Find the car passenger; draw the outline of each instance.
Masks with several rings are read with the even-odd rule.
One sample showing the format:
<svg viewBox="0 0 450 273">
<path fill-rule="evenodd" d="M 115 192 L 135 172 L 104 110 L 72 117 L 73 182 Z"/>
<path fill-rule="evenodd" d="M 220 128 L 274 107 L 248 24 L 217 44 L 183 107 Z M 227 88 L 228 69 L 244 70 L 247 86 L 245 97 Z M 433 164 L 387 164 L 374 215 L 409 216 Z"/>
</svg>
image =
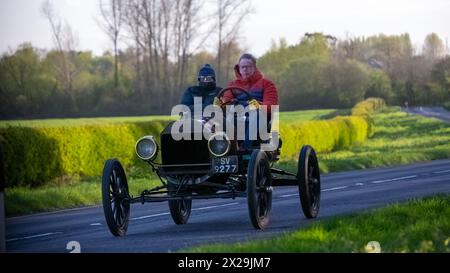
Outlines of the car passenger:
<svg viewBox="0 0 450 273">
<path fill-rule="evenodd" d="M 216 86 L 216 76 L 214 70 L 210 64 L 206 64 L 199 70 L 198 77 L 198 86 L 189 86 L 184 93 L 181 100 L 181 104 L 185 105 L 189 107 L 192 113 L 194 112 L 194 100 L 196 96 L 202 98 L 202 111 L 207 106 L 213 104 L 214 99 L 222 88 Z"/>
</svg>

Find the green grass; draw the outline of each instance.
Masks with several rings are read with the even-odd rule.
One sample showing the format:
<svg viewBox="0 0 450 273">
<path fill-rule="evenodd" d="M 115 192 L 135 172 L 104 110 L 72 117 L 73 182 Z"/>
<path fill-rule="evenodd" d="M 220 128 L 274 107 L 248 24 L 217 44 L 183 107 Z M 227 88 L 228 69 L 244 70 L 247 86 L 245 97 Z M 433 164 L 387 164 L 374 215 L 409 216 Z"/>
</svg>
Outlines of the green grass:
<svg viewBox="0 0 450 273">
<path fill-rule="evenodd" d="M 68 126 L 91 125 L 110 123 L 144 122 L 146 121 L 163 120 L 167 120 L 174 119 L 169 116 L 143 116 L 141 117 L 119 117 L 89 118 L 67 119 L 48 119 L 26 120 L 0 120 L 0 128 L 11 127 L 9 126 L 17 127 L 15 126 L 26 127 L 51 127 Z M 312 110 L 288 112 L 284 112 L 280 114 L 280 120 L 283 122 L 294 122 L 323 119 L 331 118 L 338 115 L 345 115 L 350 113 L 350 110 L 322 109 L 324 110 Z"/>
<path fill-rule="evenodd" d="M 17 127 L 15 126 L 26 127 L 52 127 L 69 126 L 92 125 L 102 124 L 109 123 L 117 123 L 138 122 L 142 122 L 158 120 L 169 120 L 174 119 L 169 116 L 143 116 L 141 117 L 122 117 L 88 118 L 66 119 L 51 119 L 29 120 L 0 120 L 0 128 L 11 127 L 9 126 Z"/>
<path fill-rule="evenodd" d="M 414 200 L 406 204 L 394 204 L 384 208 L 369 211 L 362 214 L 354 214 L 318 221 L 308 227 L 273 238 L 269 239 L 233 244 L 223 244 L 207 245 L 194 248 L 181 250 L 180 252 L 224 252 L 237 253 L 241 252 L 274 253 L 278 252 L 287 253 L 305 252 L 314 253 L 339 253 L 370 252 L 366 247 L 369 242 L 375 241 L 379 242 L 382 252 L 395 253 L 404 252 L 411 253 L 418 252 L 422 253 L 435 252 L 450 252 L 450 195 L 444 195 L 418 200 Z"/>
<path fill-rule="evenodd" d="M 295 123 L 313 120 L 329 119 L 339 115 L 347 115 L 351 114 L 351 111 L 347 109 L 338 110 L 334 109 L 322 109 L 320 110 L 306 110 L 302 111 L 282 112 L 280 114 L 280 122 L 285 123 Z"/>
<path fill-rule="evenodd" d="M 97 205 L 101 204 L 101 177 L 78 178 L 76 177 L 66 177 L 66 186 L 61 186 L 47 185 L 42 187 L 34 188 L 23 187 L 5 188 L 5 196 L 6 212 L 7 216 L 21 215 L 48 211 L 86 206 Z M 144 190 L 161 184 L 157 177 L 140 169 L 135 169 L 127 173 L 130 195 L 137 196 Z M 58 181 L 56 184 L 60 185 L 62 181 Z"/>
</svg>

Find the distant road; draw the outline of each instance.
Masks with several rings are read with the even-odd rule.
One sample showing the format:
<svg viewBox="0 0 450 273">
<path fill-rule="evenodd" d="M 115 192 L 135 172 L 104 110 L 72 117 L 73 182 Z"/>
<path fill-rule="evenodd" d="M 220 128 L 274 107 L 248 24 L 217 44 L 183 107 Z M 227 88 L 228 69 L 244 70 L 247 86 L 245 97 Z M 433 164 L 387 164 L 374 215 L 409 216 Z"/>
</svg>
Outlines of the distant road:
<svg viewBox="0 0 450 273">
<path fill-rule="evenodd" d="M 435 118 L 450 122 L 450 111 L 448 111 L 442 107 L 410 107 L 408 108 L 403 108 L 404 111 L 414 114 L 418 114 L 423 116 Z"/>
<path fill-rule="evenodd" d="M 206 243 L 225 242 L 243 242 L 250 239 L 262 239 L 300 228 L 315 221 L 305 219 L 301 210 L 297 187 L 274 187 L 272 218 L 268 228 L 264 231 L 255 230 L 250 223 L 246 198 L 230 199 L 194 200 L 192 206 L 193 210 L 188 225 L 176 226 L 170 216 L 167 203 L 134 204 L 131 208 L 131 218 L 127 236 L 120 238 L 113 237 L 107 228 L 101 206 L 11 218 L 6 219 L 6 244 L 8 252 L 70 252 L 65 248 L 69 242 L 76 241 L 81 245 L 81 252 L 173 252 L 184 248 Z M 410 199 L 441 193 L 450 193 L 450 160 L 439 160 L 430 162 L 397 167 L 381 168 L 329 174 L 322 177 L 322 199 L 319 219 L 325 219 L 333 216 L 360 211 Z"/>
</svg>

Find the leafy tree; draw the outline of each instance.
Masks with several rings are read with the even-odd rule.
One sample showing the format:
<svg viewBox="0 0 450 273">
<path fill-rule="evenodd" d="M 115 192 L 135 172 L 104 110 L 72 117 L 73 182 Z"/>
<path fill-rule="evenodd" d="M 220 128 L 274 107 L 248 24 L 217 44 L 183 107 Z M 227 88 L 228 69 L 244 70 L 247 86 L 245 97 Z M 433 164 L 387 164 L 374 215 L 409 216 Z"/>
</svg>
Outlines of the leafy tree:
<svg viewBox="0 0 450 273">
<path fill-rule="evenodd" d="M 431 89 L 434 94 L 433 95 L 438 98 L 440 102 L 446 101 L 450 101 L 450 56 L 447 56 L 436 64 L 431 72 Z"/>
<path fill-rule="evenodd" d="M 363 100 L 365 93 L 369 86 L 369 73 L 366 65 L 354 60 L 347 60 L 342 63 L 333 62 L 328 68 L 327 74 L 328 84 L 328 92 L 331 97 L 336 97 L 337 99 L 335 106 L 349 108 Z"/>
<path fill-rule="evenodd" d="M 394 96 L 392 89 L 391 82 L 390 78 L 383 71 L 379 69 L 371 69 L 369 76 L 369 86 L 365 94 L 365 98 L 373 97 L 377 97 L 382 98 L 388 103 L 393 102 Z"/>
<path fill-rule="evenodd" d="M 43 107 L 43 103 L 50 95 L 49 91 L 53 84 L 51 77 L 49 77 L 49 71 L 46 71 L 46 67 L 41 65 L 39 53 L 29 44 L 26 43 L 19 46 L 14 54 L 6 54 L 1 57 L 0 62 L 0 88 L 2 92 L 2 108 L 1 113 L 8 116 L 22 116 L 39 114 Z"/>
<path fill-rule="evenodd" d="M 444 56 L 445 52 L 445 47 L 443 42 L 440 38 L 436 33 L 432 33 L 428 35 L 427 35 L 425 39 L 423 49 L 423 53 L 426 58 L 432 62 L 434 62 L 438 59 Z"/>
<path fill-rule="evenodd" d="M 328 65 L 328 58 L 321 56 L 312 56 L 308 57 L 303 57 L 290 63 L 289 67 L 280 74 L 281 80 L 277 83 L 279 90 L 281 104 L 281 110 L 292 110 L 300 108 L 312 108 L 317 107 L 321 104 L 320 101 L 325 97 L 325 76 L 324 72 Z"/>
</svg>

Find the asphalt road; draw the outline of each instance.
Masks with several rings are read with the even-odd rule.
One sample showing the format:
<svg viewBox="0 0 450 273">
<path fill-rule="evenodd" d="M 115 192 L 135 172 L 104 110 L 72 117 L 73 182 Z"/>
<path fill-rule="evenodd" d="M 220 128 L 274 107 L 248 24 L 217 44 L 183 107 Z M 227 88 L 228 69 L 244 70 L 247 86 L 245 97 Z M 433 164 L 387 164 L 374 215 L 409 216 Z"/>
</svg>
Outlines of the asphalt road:
<svg viewBox="0 0 450 273">
<path fill-rule="evenodd" d="M 450 111 L 445 110 L 443 107 L 410 107 L 408 108 L 404 108 L 403 110 L 410 113 L 415 114 L 421 115 L 423 116 L 435 118 L 449 122 L 450 122 Z"/>
<path fill-rule="evenodd" d="M 6 244 L 8 252 L 71 252 L 66 249 L 69 242 L 77 241 L 71 245 L 79 245 L 81 252 L 137 252 L 141 253 L 156 252 L 173 252 L 186 247 L 207 243 L 222 242 L 241 242 L 251 239 L 264 238 L 299 228 L 314 221 L 305 219 L 301 210 L 297 187 L 280 187 L 274 189 L 272 217 L 269 227 L 264 231 L 255 230 L 251 225 L 248 215 L 246 199 L 194 200 L 192 213 L 188 225 L 176 226 L 170 216 L 167 203 L 135 204 L 131 207 L 131 219 L 127 236 L 119 238 L 113 237 L 108 231 L 101 207 L 94 207 L 12 218 L 6 219 Z M 411 198 L 420 197 L 442 193 L 450 193 L 450 159 L 405 166 L 338 173 L 322 176 L 322 199 L 319 220 L 338 215 L 379 207 L 392 203 L 405 201 Z"/>
</svg>

